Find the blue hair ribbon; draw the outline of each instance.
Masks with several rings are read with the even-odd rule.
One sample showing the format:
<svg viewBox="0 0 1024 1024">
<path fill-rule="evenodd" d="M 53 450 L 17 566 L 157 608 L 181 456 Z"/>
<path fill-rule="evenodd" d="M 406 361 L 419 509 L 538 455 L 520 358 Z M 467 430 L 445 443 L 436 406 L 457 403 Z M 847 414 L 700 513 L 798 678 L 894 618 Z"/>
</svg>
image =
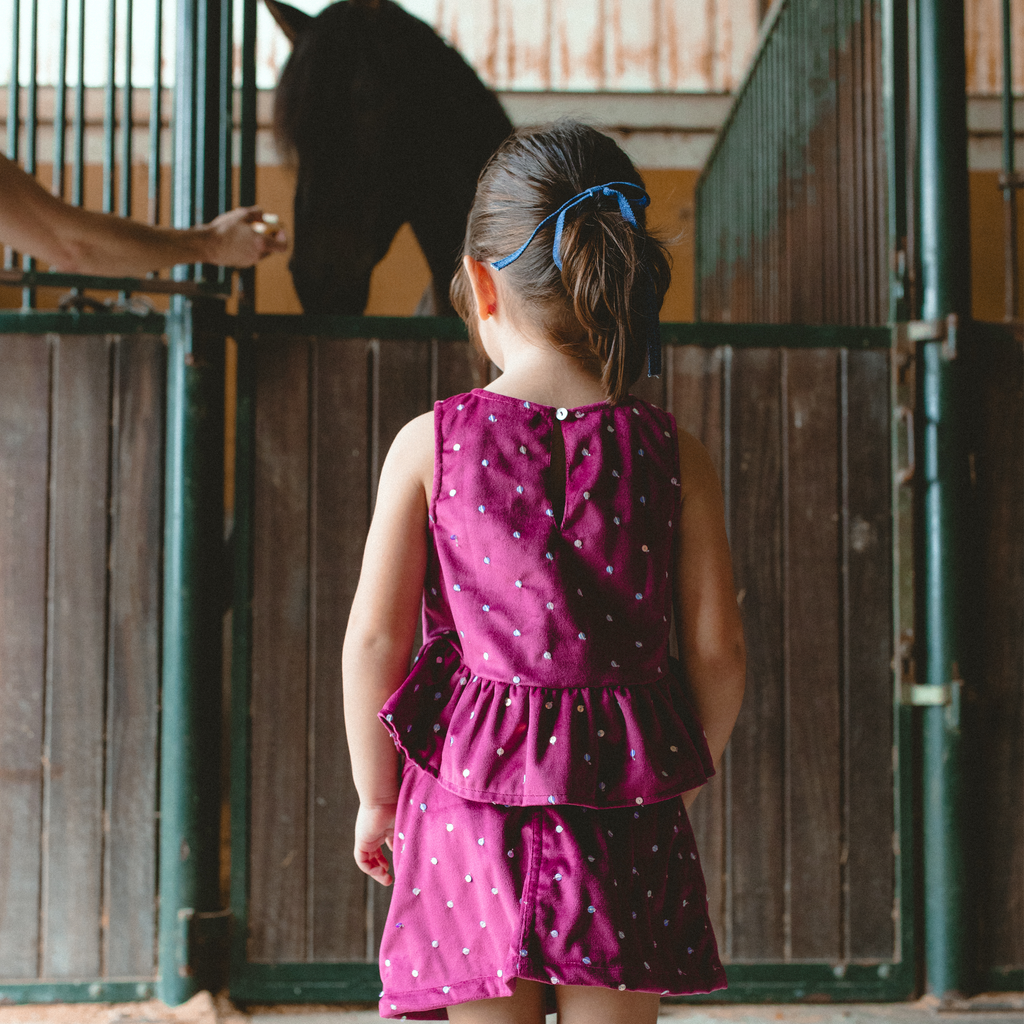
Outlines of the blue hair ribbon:
<svg viewBox="0 0 1024 1024">
<path fill-rule="evenodd" d="M 596 199 L 601 196 L 614 196 L 617 200 L 622 217 L 633 227 L 639 229 L 639 225 L 630 201 L 623 192 L 612 186 L 625 186 L 636 190 L 639 194 L 635 200 L 641 208 L 648 206 L 650 201 L 648 194 L 642 187 L 631 182 L 610 182 L 603 185 L 595 186 L 580 193 L 565 203 L 539 223 L 524 244 L 513 253 L 490 264 L 494 269 L 501 270 L 517 260 L 523 254 L 539 231 L 554 218 L 556 221 L 552 257 L 557 268 L 561 271 L 563 266 L 560 251 L 566 212 L 588 199 Z"/>
<path fill-rule="evenodd" d="M 576 195 L 538 223 L 529 237 L 515 252 L 491 263 L 492 268 L 500 271 L 519 259 L 542 228 L 554 219 L 555 229 L 552 251 L 552 260 L 560 272 L 564 268 L 560 252 L 566 213 L 588 199 L 596 200 L 603 196 L 616 198 L 621 216 L 634 228 L 641 230 L 632 203 L 644 208 L 650 204 L 650 197 L 642 187 L 632 182 L 615 181 L 592 187 Z M 661 354 L 660 325 L 656 308 L 656 293 L 652 277 L 650 281 L 648 301 L 643 304 L 647 307 L 639 314 L 649 321 L 647 350 L 648 358 L 648 376 L 658 376 L 661 372 Z M 621 191 L 621 186 L 635 190 L 638 194 L 632 201 Z"/>
</svg>

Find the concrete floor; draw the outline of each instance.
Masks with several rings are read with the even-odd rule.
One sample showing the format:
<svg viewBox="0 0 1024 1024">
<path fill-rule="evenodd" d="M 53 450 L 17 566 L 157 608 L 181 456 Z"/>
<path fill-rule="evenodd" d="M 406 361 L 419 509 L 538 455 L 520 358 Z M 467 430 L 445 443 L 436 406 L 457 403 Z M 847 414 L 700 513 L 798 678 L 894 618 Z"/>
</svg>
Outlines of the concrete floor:
<svg viewBox="0 0 1024 1024">
<path fill-rule="evenodd" d="M 695 1024 L 837 1024 L 969 1024 L 1024 1024 L 1024 997 L 971 1001 L 970 1008 L 954 1011 L 937 1009 L 934 1001 L 922 1000 L 909 1004 L 835 1005 L 706 1006 L 698 1007 L 675 1005 L 663 1007 L 659 1020 Z M 254 1024 L 379 1024 L 380 1019 L 375 1011 L 354 1011 L 340 1012 L 321 1009 L 298 1012 L 280 1006 L 253 1014 L 247 1019 Z M 550 1014 L 546 1024 L 555 1024 L 557 1018 Z"/>
<path fill-rule="evenodd" d="M 977 998 L 957 1009 L 941 1009 L 935 1000 L 925 998 L 909 1004 L 718 1006 L 693 1007 L 676 1005 L 663 1007 L 661 1021 L 694 1024 L 871 1024 L 1024 1024 L 1024 995 L 1000 995 Z M 0 1006 L 0 1024 L 379 1024 L 379 1014 L 364 1007 L 275 1006 L 240 1010 L 221 997 L 213 998 L 205 991 L 181 1007 L 171 1008 L 157 1001 L 112 1005 Z M 547 1018 L 547 1024 L 556 1024 L 554 1015 Z"/>
</svg>

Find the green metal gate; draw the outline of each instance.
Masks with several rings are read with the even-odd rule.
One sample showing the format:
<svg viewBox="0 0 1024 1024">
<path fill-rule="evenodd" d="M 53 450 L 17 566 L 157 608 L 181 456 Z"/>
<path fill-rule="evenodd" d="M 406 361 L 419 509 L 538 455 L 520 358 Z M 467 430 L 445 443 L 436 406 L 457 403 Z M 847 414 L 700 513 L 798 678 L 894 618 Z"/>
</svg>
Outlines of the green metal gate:
<svg viewBox="0 0 1024 1024">
<path fill-rule="evenodd" d="M 907 6 L 887 0 L 790 0 L 773 5 L 756 60 L 698 184 L 698 299 L 701 318 L 709 320 L 893 324 L 894 414 L 899 448 L 903 499 L 896 502 L 900 586 L 912 580 L 920 601 L 916 610 L 897 604 L 895 683 L 920 782 L 923 960 L 929 989 L 948 1000 L 978 988 L 1024 988 L 1024 833 L 1012 823 L 1023 816 L 1021 728 L 1024 723 L 1024 655 L 1020 609 L 1024 596 L 1021 559 L 1020 321 L 982 325 L 971 321 L 963 5 L 920 0 Z M 1012 95 L 1006 75 L 1003 187 L 1014 224 Z M 1007 318 L 1016 316 L 1017 266 L 1007 259 Z M 991 768 L 991 793 L 978 783 L 972 768 L 982 761 Z M 1010 63 L 1009 5 L 1004 5 L 1004 59 Z M 1006 249 L 1017 250 L 1011 230 Z"/>
<path fill-rule="evenodd" d="M 232 289 L 223 269 L 178 267 L 173 280 L 127 279 L 38 272 L 32 259 L 7 251 L 1 281 L 22 289 L 21 310 L 0 310 L 0 558 L 5 566 L 0 587 L 0 889 L 0 1001 L 182 1000 L 215 976 L 208 950 L 226 924 L 217 889 L 218 801 L 206 780 L 217 777 L 221 620 L 224 606 L 223 493 L 224 300 Z M 96 89 L 85 81 L 87 5 L 61 0 L 57 81 L 44 89 L 37 80 L 40 0 L 13 0 L 6 153 L 34 174 L 41 158 L 41 105 L 53 100 L 53 191 L 80 206 L 86 198 L 87 111 L 94 93 L 103 95 L 103 210 L 130 216 L 146 200 L 151 223 L 161 219 L 164 108 L 162 2 L 109 4 L 105 85 Z M 179 0 L 177 12 L 172 224 L 183 227 L 210 219 L 233 204 L 230 185 L 231 81 L 217 70 L 231 67 L 231 0 Z M 133 195 L 130 169 L 137 146 L 132 47 L 152 46 L 147 195 Z M 72 290 L 68 309 L 36 310 L 38 288 Z M 166 314 L 130 296 L 172 296 Z M 253 202 L 252 173 L 241 177 L 241 202 Z M 114 294 L 106 304 L 82 296 L 86 291 Z M 19 55 L 28 52 L 27 78 L 19 72 Z M 144 15 L 150 18 L 149 37 L 138 31 Z M 246 4 L 250 33 L 256 5 Z"/>
</svg>

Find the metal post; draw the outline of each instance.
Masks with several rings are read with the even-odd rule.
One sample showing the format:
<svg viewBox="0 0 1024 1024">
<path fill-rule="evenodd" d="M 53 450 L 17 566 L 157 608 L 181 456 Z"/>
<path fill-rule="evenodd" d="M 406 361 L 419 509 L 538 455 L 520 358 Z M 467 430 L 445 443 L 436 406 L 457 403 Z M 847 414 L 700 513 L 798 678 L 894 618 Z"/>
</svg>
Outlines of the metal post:
<svg viewBox="0 0 1024 1024">
<path fill-rule="evenodd" d="M 928 987 L 937 996 L 948 999 L 966 991 L 965 886 L 961 825 L 962 815 L 960 711 L 961 669 L 966 660 L 962 610 L 964 602 L 962 510 L 967 493 L 967 469 L 962 392 L 963 360 L 956 357 L 955 317 L 968 319 L 971 311 L 963 0 L 918 0 L 919 225 L 923 319 L 950 318 L 947 338 L 923 344 L 922 374 L 923 564 L 924 675 L 926 684 L 941 701 L 923 709 L 922 737 L 923 771 L 925 955 Z"/>
<path fill-rule="evenodd" d="M 175 295 L 168 321 L 167 441 L 165 515 L 163 679 L 161 730 L 161 798 L 158 996 L 172 1006 L 188 1000 L 204 983 L 194 953 L 203 921 L 219 911 L 219 827 L 221 647 L 223 540 L 223 485 L 224 337 L 217 329 L 216 307 Z"/>
<path fill-rule="evenodd" d="M 20 108 L 19 102 L 20 92 L 20 0 L 13 0 L 12 11 L 10 66 L 10 75 L 8 87 L 8 110 L 6 124 L 6 155 L 12 162 L 17 162 L 19 158 Z M 17 254 L 12 250 L 5 247 L 4 254 L 4 269 L 15 269 Z"/>
<path fill-rule="evenodd" d="M 154 0 L 154 40 L 153 77 L 150 96 L 149 140 L 148 197 L 149 222 L 154 225 L 160 222 L 161 169 L 162 93 L 162 34 L 163 0 Z"/>
<path fill-rule="evenodd" d="M 79 0 L 78 13 L 76 60 L 77 79 L 75 91 L 75 107 L 73 137 L 73 164 L 72 203 L 77 206 L 82 206 L 84 202 L 84 168 L 85 158 L 84 154 L 85 136 L 85 79 L 84 72 L 85 50 L 85 0 Z"/>
<path fill-rule="evenodd" d="M 134 0 L 126 0 L 125 9 L 125 73 L 122 97 L 120 198 L 119 212 L 124 217 L 130 217 L 132 213 L 132 168 L 134 120 L 133 115 L 133 91 L 132 72 L 133 50 L 133 8 Z"/>
<path fill-rule="evenodd" d="M 1003 192 L 1004 210 L 1004 266 L 1005 282 L 1004 315 L 1006 320 L 1015 320 L 1019 314 L 1019 274 L 1017 240 L 1018 234 L 1016 190 L 1021 187 L 1022 181 L 1015 171 L 1015 144 L 1011 18 L 1011 0 L 1003 0 L 1002 6 L 1003 106 L 1003 166 L 1000 184 Z"/>
<path fill-rule="evenodd" d="M 239 203 L 243 206 L 255 205 L 256 195 L 255 170 L 256 166 L 255 147 L 257 118 L 256 105 L 256 70 L 255 55 L 257 12 L 257 0 L 243 0 L 241 65 L 242 77 L 240 104 L 240 140 Z M 241 292 L 239 298 L 239 311 L 255 311 L 255 267 L 241 272 L 240 277 Z"/>
<path fill-rule="evenodd" d="M 32 0 L 30 11 L 29 32 L 30 47 L 29 58 L 29 81 L 27 91 L 25 171 L 34 178 L 37 172 L 38 134 L 38 0 Z M 29 309 L 35 307 L 35 290 L 29 286 L 22 290 L 22 309 Z M 33 271 L 36 265 L 34 257 L 25 253 L 22 258 L 22 270 Z"/>
<path fill-rule="evenodd" d="M 104 101 L 103 185 L 103 212 L 115 212 L 115 185 L 116 87 L 116 36 L 117 0 L 109 0 L 107 32 L 107 74 Z"/>
<path fill-rule="evenodd" d="M 66 107 L 67 93 L 67 45 L 69 0 L 62 0 L 61 13 L 58 64 L 58 76 L 55 88 L 55 105 L 53 121 L 54 142 L 51 191 L 58 197 L 63 198 L 65 177 L 65 151 L 67 119 Z"/>
<path fill-rule="evenodd" d="M 219 909 L 219 745 L 221 714 L 221 619 L 223 604 L 223 511 L 224 339 L 221 302 L 174 297 L 168 321 L 167 444 L 166 462 L 163 663 L 161 737 L 161 815 L 159 883 L 158 996 L 169 1004 L 180 1004 L 210 981 L 195 972 L 206 965 L 194 956 L 196 942 L 203 942 L 203 923 L 223 919 Z M 209 119 L 195 116 L 204 94 L 196 89 L 197 65 L 204 59 L 196 49 L 200 16 L 219 20 L 217 0 L 178 0 L 178 61 L 175 87 L 174 222 L 177 227 L 190 225 L 195 209 L 193 189 L 196 166 L 206 166 L 208 136 L 195 128 Z"/>
</svg>

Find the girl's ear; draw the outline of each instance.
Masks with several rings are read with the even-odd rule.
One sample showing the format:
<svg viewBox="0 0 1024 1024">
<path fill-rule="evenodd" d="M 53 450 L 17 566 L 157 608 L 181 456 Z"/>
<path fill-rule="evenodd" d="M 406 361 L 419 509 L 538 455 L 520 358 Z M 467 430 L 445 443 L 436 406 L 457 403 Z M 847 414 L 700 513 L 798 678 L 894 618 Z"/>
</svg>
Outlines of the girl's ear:
<svg viewBox="0 0 1024 1024">
<path fill-rule="evenodd" d="M 468 255 L 464 255 L 463 260 L 464 269 L 472 289 L 477 315 L 480 320 L 486 320 L 497 311 L 498 305 L 497 283 L 494 276 L 496 272 L 487 263 L 475 260 Z"/>
</svg>

